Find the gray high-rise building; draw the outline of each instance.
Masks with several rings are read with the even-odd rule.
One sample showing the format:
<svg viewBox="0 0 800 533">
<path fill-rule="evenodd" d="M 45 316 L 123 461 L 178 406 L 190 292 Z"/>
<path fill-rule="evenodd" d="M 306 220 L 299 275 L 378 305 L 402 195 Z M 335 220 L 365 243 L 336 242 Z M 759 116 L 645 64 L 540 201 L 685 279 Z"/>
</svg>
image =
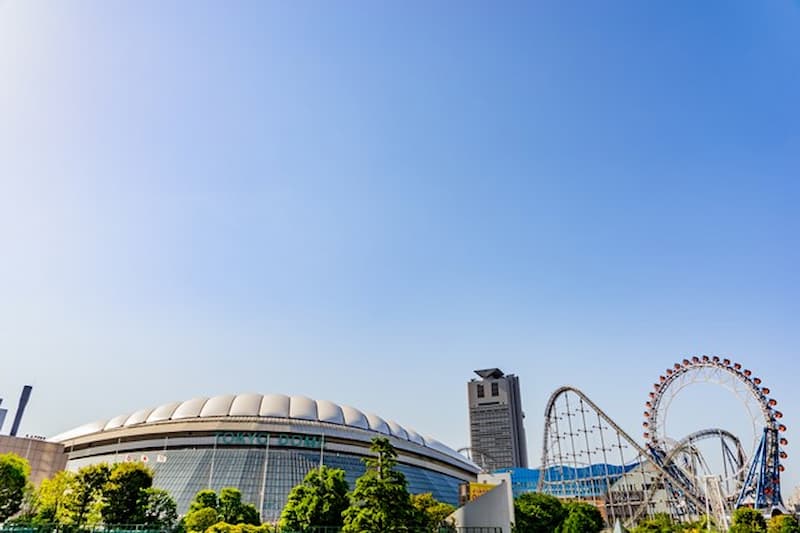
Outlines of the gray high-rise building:
<svg viewBox="0 0 800 533">
<path fill-rule="evenodd" d="M 513 374 L 505 375 L 500 369 L 492 368 L 474 371 L 481 379 L 472 379 L 468 384 L 468 392 L 471 444 L 473 460 L 487 471 L 504 468 L 517 467 L 528 468 L 527 451 L 519 379 Z"/>
</svg>

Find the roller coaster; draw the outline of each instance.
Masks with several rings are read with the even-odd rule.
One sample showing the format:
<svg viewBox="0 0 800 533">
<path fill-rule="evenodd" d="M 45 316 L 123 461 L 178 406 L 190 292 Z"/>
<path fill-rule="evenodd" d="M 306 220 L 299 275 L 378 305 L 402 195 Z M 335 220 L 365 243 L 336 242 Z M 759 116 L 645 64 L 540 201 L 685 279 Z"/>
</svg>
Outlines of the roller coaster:
<svg viewBox="0 0 800 533">
<path fill-rule="evenodd" d="M 627 526 L 656 513 L 668 513 L 675 520 L 685 522 L 710 514 L 719 526 L 727 527 L 733 509 L 747 505 L 768 514 L 785 511 L 780 482 L 788 441 L 782 434 L 786 431 L 776 400 L 770 397 L 771 391 L 748 369 L 730 359 L 704 355 L 684 359 L 666 370 L 653 385 L 645 404 L 642 441 L 637 441 L 616 424 L 609 415 L 577 388 L 566 385 L 553 392 L 546 406 L 539 491 L 563 498 L 590 501 L 598 506 L 609 524 L 619 521 Z M 702 428 L 677 438 L 668 434 L 667 422 L 674 399 L 696 384 L 714 384 L 734 394 L 753 426 L 752 444 L 723 428 Z"/>
</svg>

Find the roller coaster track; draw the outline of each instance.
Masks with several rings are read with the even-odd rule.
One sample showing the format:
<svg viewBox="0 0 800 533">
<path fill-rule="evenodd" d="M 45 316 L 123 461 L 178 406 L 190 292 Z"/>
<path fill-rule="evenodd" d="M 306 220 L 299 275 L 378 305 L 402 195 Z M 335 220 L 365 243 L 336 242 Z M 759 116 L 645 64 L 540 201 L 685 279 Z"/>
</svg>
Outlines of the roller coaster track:
<svg viewBox="0 0 800 533">
<path fill-rule="evenodd" d="M 640 470 L 645 464 L 659 474 L 662 479 L 667 480 L 671 486 L 671 490 L 679 494 L 693 509 L 693 514 L 705 509 L 704 497 L 698 495 L 698 490 L 668 466 L 670 464 L 657 461 L 650 452 L 639 444 L 626 432 L 603 410 L 579 389 L 571 386 L 563 386 L 552 393 L 545 410 L 545 420 L 543 441 L 542 468 L 537 490 L 541 492 L 548 492 L 547 468 L 560 464 L 555 461 L 549 445 L 554 442 L 561 448 L 562 435 L 553 436 L 553 429 L 557 428 L 558 413 L 554 413 L 557 402 L 563 397 L 568 404 L 570 393 L 578 397 L 584 420 L 583 428 L 574 429 L 568 417 L 576 415 L 567 412 L 569 430 L 563 435 L 570 436 L 572 451 L 564 453 L 562 449 L 558 454 L 559 458 L 565 455 L 575 458 L 580 454 L 575 451 L 575 437 L 583 434 L 586 438 L 588 448 L 588 429 L 585 420 L 584 403 L 597 415 L 600 425 L 591 427 L 603 430 L 602 422 L 606 424 L 615 432 L 620 443 L 611 447 L 623 448 L 622 441 L 637 453 L 639 462 L 637 466 Z M 631 506 L 625 517 L 626 525 L 630 524 L 643 513 L 647 502 L 643 502 L 635 507 Z M 606 480 L 609 489 L 611 482 Z M 589 459 L 592 452 L 588 451 Z"/>
</svg>

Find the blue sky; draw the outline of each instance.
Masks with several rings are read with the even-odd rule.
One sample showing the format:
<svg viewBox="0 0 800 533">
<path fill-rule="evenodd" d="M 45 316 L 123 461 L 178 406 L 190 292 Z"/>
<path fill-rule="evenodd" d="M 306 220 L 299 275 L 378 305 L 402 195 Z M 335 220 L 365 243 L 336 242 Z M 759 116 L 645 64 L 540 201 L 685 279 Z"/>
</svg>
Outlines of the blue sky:
<svg viewBox="0 0 800 533">
<path fill-rule="evenodd" d="M 789 425 L 789 483 L 799 481 L 792 469 L 793 420 L 800 405 L 795 360 L 800 338 L 798 270 L 800 217 L 800 3 L 787 1 L 422 2 L 132 2 L 0 0 L 0 328 L 0 395 L 12 404 L 24 382 L 36 386 L 22 432 L 51 435 L 81 423 L 173 400 L 231 392 L 280 392 L 336 401 L 372 411 L 458 447 L 468 444 L 465 383 L 475 368 L 497 366 L 521 376 L 532 464 L 538 463 L 545 400 L 562 383 L 578 386 L 637 438 L 646 394 L 663 369 L 689 354 L 725 354 L 753 368 L 772 388 Z M 677 402 L 688 425 L 725 422 L 739 403 L 712 387 Z"/>
</svg>

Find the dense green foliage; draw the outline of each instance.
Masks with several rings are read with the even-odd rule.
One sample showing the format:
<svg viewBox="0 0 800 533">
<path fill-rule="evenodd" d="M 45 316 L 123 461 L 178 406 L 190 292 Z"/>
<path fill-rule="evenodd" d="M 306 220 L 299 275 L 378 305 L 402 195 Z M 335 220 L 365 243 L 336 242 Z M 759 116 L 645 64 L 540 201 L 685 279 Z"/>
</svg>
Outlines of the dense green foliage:
<svg viewBox="0 0 800 533">
<path fill-rule="evenodd" d="M 145 491 L 152 487 L 153 477 L 152 473 L 143 463 L 127 462 L 115 464 L 110 470 L 108 480 L 102 489 L 103 502 L 101 513 L 104 524 L 143 524 L 144 522 L 147 493 Z"/>
<path fill-rule="evenodd" d="M 56 514 L 62 509 L 62 503 L 66 498 L 65 494 L 72 478 L 74 474 L 67 471 L 60 471 L 51 478 L 42 481 L 35 495 L 33 507 L 33 521 L 42 524 L 59 523 L 60 521 Z"/>
<path fill-rule="evenodd" d="M 343 533 L 389 533 L 407 530 L 414 517 L 414 511 L 408 491 L 405 476 L 395 469 L 397 454 L 387 438 L 377 437 L 372 440 L 371 450 L 376 457 L 365 458 L 366 472 L 357 480 L 355 489 L 350 496 L 351 504 L 344 513 L 344 522 Z"/>
<path fill-rule="evenodd" d="M 169 529 L 173 528 L 177 521 L 177 510 L 175 501 L 168 492 L 162 489 L 149 488 L 144 491 L 143 524 L 151 528 L 158 529 Z"/>
<path fill-rule="evenodd" d="M 183 521 L 185 529 L 190 533 L 195 532 L 201 533 L 220 521 L 218 512 L 215 508 L 209 507 L 204 507 L 188 512 Z"/>
<path fill-rule="evenodd" d="M 210 527 L 218 523 L 224 523 L 229 526 L 246 524 L 247 525 L 257 526 L 261 524 L 259 512 L 252 504 L 242 502 L 242 495 L 239 489 L 231 487 L 222 488 L 218 496 L 213 490 L 203 490 L 197 493 L 190 505 L 189 511 L 184 518 L 183 523 L 186 530 L 190 532 L 203 532 Z"/>
<path fill-rule="evenodd" d="M 26 460 L 13 453 L 8 453 L 4 454 L 0 454 L 0 522 L 2 522 L 19 511 L 22 505 L 30 473 L 30 466 Z"/>
<path fill-rule="evenodd" d="M 575 501 L 563 503 L 556 497 L 541 493 L 525 493 L 515 499 L 515 520 L 514 529 L 515 533 L 598 533 L 606 526 L 601 513 L 596 506 L 586 502 Z"/>
<path fill-rule="evenodd" d="M 729 530 L 732 533 L 766 533 L 767 529 L 766 525 L 766 521 L 760 511 L 745 507 L 734 510 L 732 520 L 732 524 Z"/>
<path fill-rule="evenodd" d="M 274 529 L 268 524 L 263 524 L 259 526 L 248 524 L 231 524 L 224 522 L 219 522 L 208 528 L 205 533 L 273 533 Z"/>
<path fill-rule="evenodd" d="M 632 531 L 632 533 L 671 533 L 679 530 L 679 526 L 673 522 L 670 516 L 664 513 L 657 513 L 651 517 L 641 520 Z"/>
<path fill-rule="evenodd" d="M 411 500 L 415 516 L 413 524 L 415 530 L 420 533 L 425 532 L 437 533 L 448 526 L 446 518 L 456 510 L 452 505 L 438 501 L 429 493 L 412 495 Z"/>
<path fill-rule="evenodd" d="M 189 512 L 195 511 L 200 509 L 207 508 L 217 509 L 219 505 L 218 498 L 216 492 L 210 489 L 206 489 L 198 492 L 190 503 Z"/>
<path fill-rule="evenodd" d="M 256 526 L 261 525 L 260 514 L 254 505 L 242 502 L 242 496 L 241 492 L 238 488 L 230 487 L 222 488 L 219 495 L 219 505 L 218 509 L 223 522 L 236 525 L 241 524 L 247 524 Z"/>
<path fill-rule="evenodd" d="M 515 533 L 554 533 L 566 517 L 566 509 L 556 497 L 541 493 L 526 493 L 519 496 L 514 502 L 515 514 Z"/>
<path fill-rule="evenodd" d="M 767 524 L 767 533 L 800 533 L 800 524 L 797 519 L 797 518 L 791 515 L 777 515 L 770 519 Z"/>
<path fill-rule="evenodd" d="M 302 483 L 294 487 L 289 493 L 287 503 L 282 512 L 279 525 L 284 529 L 302 533 L 309 531 L 312 526 L 343 526 L 343 513 L 349 506 L 348 492 L 349 488 L 344 476 L 345 472 L 340 469 L 333 469 L 323 466 L 308 472 Z"/>
<path fill-rule="evenodd" d="M 166 491 L 152 488 L 153 473 L 142 463 L 117 463 L 113 465 L 100 464 L 83 467 L 76 473 L 63 471 L 42 482 L 37 490 L 31 491 L 30 504 L 15 520 L 17 526 L 44 526 L 55 525 L 61 529 L 124 525 L 158 529 L 171 529 L 177 520 L 176 503 Z"/>
<path fill-rule="evenodd" d="M 567 516 L 562 523 L 559 530 L 560 533 L 599 533 L 605 526 L 602 515 L 596 506 L 583 502 L 569 502 L 564 505 L 567 512 Z"/>
<path fill-rule="evenodd" d="M 83 467 L 75 475 L 71 476 L 61 500 L 59 509 L 57 513 L 58 520 L 61 525 L 81 527 L 87 525 L 97 525 L 101 523 L 102 519 L 101 511 L 103 503 L 103 490 L 110 477 L 110 466 L 104 463 Z"/>
</svg>

